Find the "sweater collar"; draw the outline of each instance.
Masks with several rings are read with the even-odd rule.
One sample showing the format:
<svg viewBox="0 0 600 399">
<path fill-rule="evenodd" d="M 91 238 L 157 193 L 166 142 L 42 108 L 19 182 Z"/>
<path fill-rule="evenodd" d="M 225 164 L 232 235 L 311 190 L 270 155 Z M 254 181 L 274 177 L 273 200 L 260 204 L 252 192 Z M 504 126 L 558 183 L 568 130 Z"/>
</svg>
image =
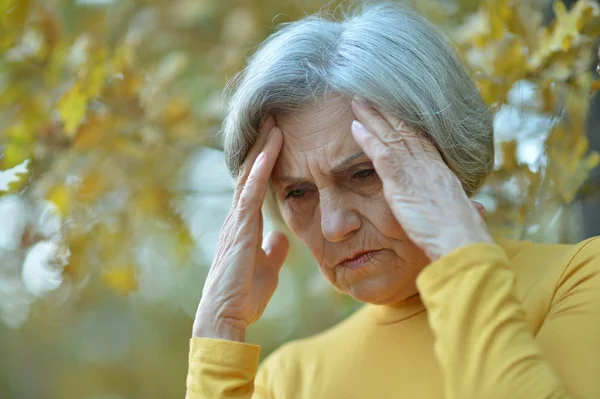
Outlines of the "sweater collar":
<svg viewBox="0 0 600 399">
<path fill-rule="evenodd" d="M 420 295 L 416 294 L 395 304 L 385 305 L 367 305 L 369 315 L 376 324 L 389 324 L 405 320 L 417 314 L 425 311 L 425 308 L 421 300 Z"/>
</svg>

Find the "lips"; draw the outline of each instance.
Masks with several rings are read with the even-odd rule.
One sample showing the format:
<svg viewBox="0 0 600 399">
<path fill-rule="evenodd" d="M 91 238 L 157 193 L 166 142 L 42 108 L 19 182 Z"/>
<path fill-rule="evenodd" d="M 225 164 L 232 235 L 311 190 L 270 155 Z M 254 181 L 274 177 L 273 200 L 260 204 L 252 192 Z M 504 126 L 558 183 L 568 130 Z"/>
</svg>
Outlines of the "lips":
<svg viewBox="0 0 600 399">
<path fill-rule="evenodd" d="M 370 250 L 366 251 L 361 251 L 354 254 L 350 257 L 343 260 L 338 264 L 338 266 L 351 269 L 357 269 L 362 267 L 366 265 L 372 257 L 376 255 L 381 250 Z"/>
</svg>

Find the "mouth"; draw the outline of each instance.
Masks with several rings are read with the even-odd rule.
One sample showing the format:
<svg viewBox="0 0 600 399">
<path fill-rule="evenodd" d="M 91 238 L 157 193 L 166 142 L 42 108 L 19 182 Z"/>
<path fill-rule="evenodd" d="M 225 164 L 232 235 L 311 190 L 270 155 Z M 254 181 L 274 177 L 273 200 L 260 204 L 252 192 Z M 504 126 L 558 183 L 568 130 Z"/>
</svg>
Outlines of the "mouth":
<svg viewBox="0 0 600 399">
<path fill-rule="evenodd" d="M 382 250 L 372 250 L 370 251 L 362 251 L 355 254 L 351 257 L 343 260 L 337 266 L 350 269 L 358 269 L 364 267 L 368 263 L 371 258 Z"/>
</svg>

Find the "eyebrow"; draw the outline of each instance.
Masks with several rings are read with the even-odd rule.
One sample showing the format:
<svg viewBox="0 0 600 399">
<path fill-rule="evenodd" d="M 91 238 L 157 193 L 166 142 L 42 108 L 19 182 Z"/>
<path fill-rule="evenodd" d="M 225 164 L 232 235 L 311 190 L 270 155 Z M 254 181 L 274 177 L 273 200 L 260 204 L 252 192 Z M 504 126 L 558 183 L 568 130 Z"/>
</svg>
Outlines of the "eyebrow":
<svg viewBox="0 0 600 399">
<path fill-rule="evenodd" d="M 339 173 L 344 170 L 347 166 L 355 160 L 366 155 L 362 150 L 355 153 L 346 158 L 339 163 L 331 169 L 331 174 Z M 306 179 L 302 177 L 298 177 L 283 175 L 278 175 L 274 177 L 273 176 L 273 180 L 277 182 L 298 182 L 306 180 Z"/>
</svg>

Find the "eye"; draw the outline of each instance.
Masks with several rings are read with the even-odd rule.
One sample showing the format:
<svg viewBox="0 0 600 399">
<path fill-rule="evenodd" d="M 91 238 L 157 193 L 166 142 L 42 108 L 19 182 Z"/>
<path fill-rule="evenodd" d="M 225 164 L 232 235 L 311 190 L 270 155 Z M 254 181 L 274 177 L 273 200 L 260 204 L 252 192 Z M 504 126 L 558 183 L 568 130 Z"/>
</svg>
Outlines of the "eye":
<svg viewBox="0 0 600 399">
<path fill-rule="evenodd" d="M 286 194 L 285 199 L 292 198 L 300 198 L 304 196 L 304 195 L 307 191 L 307 189 L 295 189 L 290 191 Z"/>
<path fill-rule="evenodd" d="M 375 174 L 375 170 L 371 168 L 372 169 L 366 169 L 360 170 L 353 175 L 353 178 L 364 179 L 365 179 Z"/>
</svg>

